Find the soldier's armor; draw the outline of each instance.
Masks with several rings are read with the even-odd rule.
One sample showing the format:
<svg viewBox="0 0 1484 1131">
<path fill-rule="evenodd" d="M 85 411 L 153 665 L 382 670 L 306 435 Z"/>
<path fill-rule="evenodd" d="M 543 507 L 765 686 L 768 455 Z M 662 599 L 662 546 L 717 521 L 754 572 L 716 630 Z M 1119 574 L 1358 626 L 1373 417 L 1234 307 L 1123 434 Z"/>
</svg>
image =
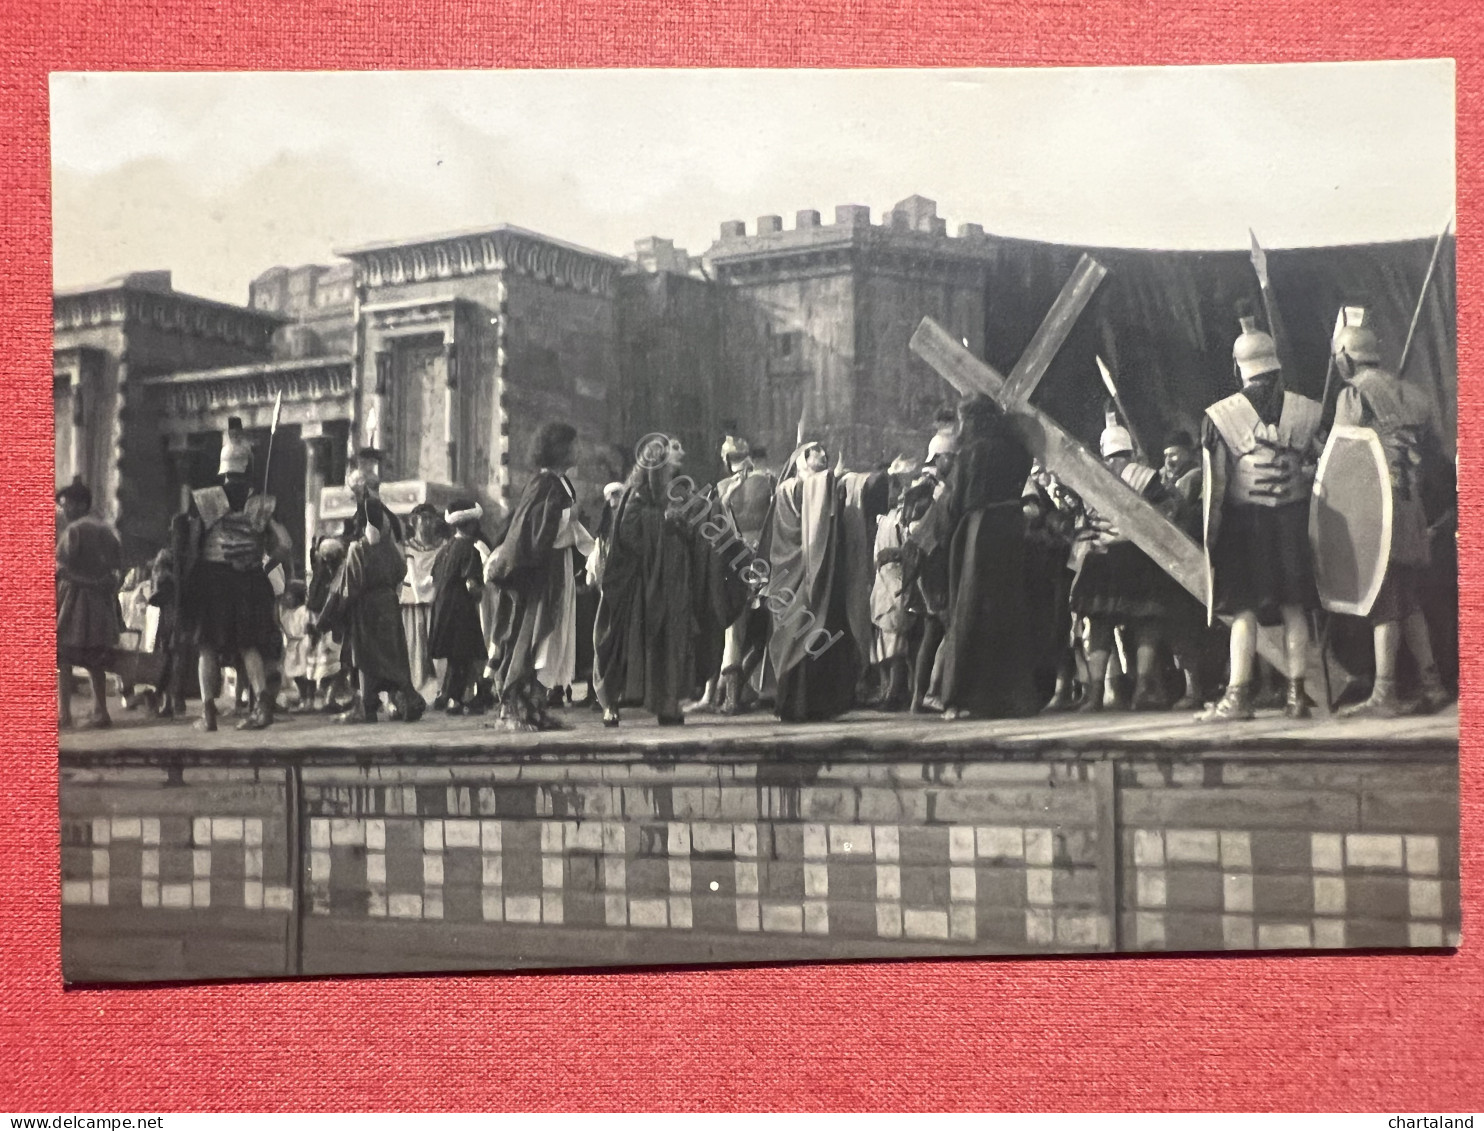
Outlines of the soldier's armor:
<svg viewBox="0 0 1484 1131">
<path fill-rule="evenodd" d="M 1403 383 L 1391 373 L 1378 367 L 1367 367 L 1359 371 L 1341 393 L 1340 415 L 1360 416 L 1344 402 L 1357 394 L 1367 409 L 1360 422 L 1376 431 L 1386 455 L 1393 494 L 1393 519 L 1391 560 L 1400 564 L 1425 565 L 1430 559 L 1430 547 L 1421 495 L 1425 435 L 1431 427 L 1430 407 L 1420 390 Z"/>
<path fill-rule="evenodd" d="M 1206 412 L 1232 454 L 1230 473 L 1226 478 L 1225 500 L 1241 504 L 1275 507 L 1307 500 L 1311 485 L 1304 471 L 1311 455 L 1320 423 L 1321 405 L 1309 398 L 1285 390 L 1283 408 L 1276 426 L 1264 423 L 1247 397 L 1238 392 L 1209 407 Z"/>
<path fill-rule="evenodd" d="M 271 537 L 270 529 L 275 503 L 273 496 L 257 495 L 249 497 L 241 511 L 232 511 L 222 488 L 214 487 L 192 492 L 201 525 L 200 559 L 209 562 L 227 563 L 240 572 L 262 567 L 266 550 Z"/>
<path fill-rule="evenodd" d="M 1129 459 L 1116 472 L 1119 479 L 1143 498 L 1148 492 L 1159 474 L 1153 469 Z M 1129 538 L 1121 533 L 1114 522 L 1090 510 L 1087 512 L 1088 530 L 1096 532 L 1090 540 L 1098 546 L 1105 548 L 1118 543 L 1129 542 Z"/>
<path fill-rule="evenodd" d="M 751 549 L 755 549 L 759 541 L 776 488 L 776 479 L 771 473 L 749 467 L 718 483 L 718 499 L 741 539 Z"/>
<path fill-rule="evenodd" d="M 1389 372 L 1377 367 L 1362 369 L 1349 384 L 1361 397 L 1371 413 L 1364 423 L 1376 431 L 1386 452 L 1393 488 L 1399 500 L 1410 500 L 1417 492 L 1422 464 L 1423 438 L 1431 422 L 1429 407 L 1421 398 L 1419 391 L 1402 383 Z"/>
</svg>

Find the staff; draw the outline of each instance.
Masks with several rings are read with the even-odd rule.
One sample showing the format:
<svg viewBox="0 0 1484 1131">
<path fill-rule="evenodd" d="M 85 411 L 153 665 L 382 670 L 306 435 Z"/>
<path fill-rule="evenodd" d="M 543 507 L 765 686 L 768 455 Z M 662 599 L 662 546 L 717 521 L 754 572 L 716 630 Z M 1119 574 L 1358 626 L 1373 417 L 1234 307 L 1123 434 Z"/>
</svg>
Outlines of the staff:
<svg viewBox="0 0 1484 1131">
<path fill-rule="evenodd" d="M 1104 385 L 1111 396 L 1130 434 L 1141 462 L 1148 462 L 1147 450 L 1142 442 L 1139 434 L 1118 390 L 1111 371 L 1099 354 L 1096 359 Z"/>
<path fill-rule="evenodd" d="M 270 437 L 264 464 L 264 477 L 263 494 L 268 495 L 268 480 L 274 441 L 281 414 L 282 398 L 282 390 L 279 390 L 275 397 L 274 407 L 270 425 Z"/>
<path fill-rule="evenodd" d="M 1453 223 L 1451 216 L 1436 240 L 1405 341 L 1396 372 L 1399 379 L 1403 376 L 1421 314 L 1438 264 L 1442 247 Z"/>
</svg>

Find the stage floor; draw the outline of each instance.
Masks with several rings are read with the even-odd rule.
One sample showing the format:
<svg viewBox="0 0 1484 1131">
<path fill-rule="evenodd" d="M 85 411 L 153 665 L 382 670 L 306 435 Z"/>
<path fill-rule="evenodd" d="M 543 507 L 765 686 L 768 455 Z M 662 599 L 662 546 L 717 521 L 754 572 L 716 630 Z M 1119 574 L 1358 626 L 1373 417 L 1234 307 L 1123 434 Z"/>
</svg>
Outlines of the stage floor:
<svg viewBox="0 0 1484 1131">
<path fill-rule="evenodd" d="M 187 721 L 163 722 L 116 710 L 111 730 L 64 732 L 59 745 L 65 762 L 151 759 L 164 753 L 200 763 L 272 760 L 295 756 L 322 763 L 379 758 L 395 762 L 451 758 L 531 760 L 543 757 L 600 756 L 605 753 L 708 758 L 737 757 L 822 759 L 910 752 L 931 757 L 1035 757 L 1041 754 L 1151 753 L 1191 757 L 1301 753 L 1308 757 L 1384 756 L 1457 755 L 1460 721 L 1455 707 L 1433 716 L 1377 721 L 1322 718 L 1296 723 L 1270 711 L 1251 721 L 1216 725 L 1194 723 L 1191 714 L 1107 712 L 1092 715 L 1062 714 L 1012 720 L 947 722 L 939 717 L 857 711 L 830 722 L 784 724 L 767 712 L 732 718 L 712 714 L 688 716 L 686 726 L 661 728 L 645 713 L 629 712 L 619 728 L 603 728 L 597 713 L 581 705 L 553 712 L 569 729 L 532 734 L 504 731 L 492 717 L 451 718 L 431 711 L 419 723 L 381 722 L 373 725 L 341 726 L 322 715 L 284 714 L 266 731 L 243 732 L 225 715 L 218 733 L 200 733 Z"/>
</svg>

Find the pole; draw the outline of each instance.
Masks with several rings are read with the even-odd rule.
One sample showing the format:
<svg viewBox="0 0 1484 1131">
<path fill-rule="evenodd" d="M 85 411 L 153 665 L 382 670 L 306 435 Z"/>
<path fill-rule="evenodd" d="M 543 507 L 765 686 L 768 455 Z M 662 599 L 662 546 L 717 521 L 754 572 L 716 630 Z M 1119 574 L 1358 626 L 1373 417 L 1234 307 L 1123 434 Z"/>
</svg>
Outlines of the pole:
<svg viewBox="0 0 1484 1131">
<path fill-rule="evenodd" d="M 282 398 L 281 389 L 276 395 L 273 413 L 270 425 L 270 438 L 264 465 L 264 475 L 263 494 L 268 495 L 268 480 L 275 437 L 281 414 Z"/>
<path fill-rule="evenodd" d="M 1325 380 L 1321 400 L 1321 421 L 1323 421 L 1329 405 L 1329 400 L 1333 384 L 1333 380 L 1336 369 L 1332 347 L 1328 357 Z M 1344 320 L 1344 309 L 1343 304 L 1337 313 L 1335 325 L 1331 339 L 1332 344 L 1342 327 Z"/>
<path fill-rule="evenodd" d="M 1149 454 L 1125 405 L 1109 368 L 1100 355 L 1096 359 L 1105 386 L 1111 395 L 1134 443 L 1139 461 L 1148 463 Z"/>
<path fill-rule="evenodd" d="M 1452 226 L 1453 218 L 1450 216 L 1436 240 L 1398 364 L 1397 375 L 1399 379 L 1403 376 L 1421 314 L 1438 264 L 1443 244 Z"/>
</svg>

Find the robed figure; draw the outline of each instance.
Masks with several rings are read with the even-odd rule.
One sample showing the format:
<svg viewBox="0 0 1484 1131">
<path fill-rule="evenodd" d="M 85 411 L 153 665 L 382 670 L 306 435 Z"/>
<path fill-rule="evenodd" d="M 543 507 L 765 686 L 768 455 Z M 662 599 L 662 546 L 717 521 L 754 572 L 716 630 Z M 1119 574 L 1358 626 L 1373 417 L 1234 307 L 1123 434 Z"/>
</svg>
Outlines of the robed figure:
<svg viewBox="0 0 1484 1131">
<path fill-rule="evenodd" d="M 940 493 L 913 538 L 926 552 L 947 549 L 948 588 L 942 658 L 941 696 L 947 717 L 1018 717 L 1036 713 L 1040 707 L 1028 658 L 1034 655 L 1033 627 L 1025 591 L 1025 520 L 1022 495 L 1033 460 L 996 404 L 987 397 L 975 396 L 961 406 L 958 451 Z"/>
<path fill-rule="evenodd" d="M 357 537 L 351 540 L 316 624 L 321 631 L 338 631 L 344 640 L 342 662 L 357 673 L 360 690 L 351 708 L 334 719 L 340 723 L 363 723 L 376 721 L 380 694 L 387 691 L 392 706 L 404 721 L 417 721 L 427 705 L 413 685 L 399 594 L 408 567 L 402 549 L 394 539 L 394 524 L 386 517 L 391 513 L 377 505 L 368 507 Z M 347 485 L 359 490 L 359 473 L 353 470 L 347 477 Z"/>
<path fill-rule="evenodd" d="M 773 621 L 767 659 L 777 688 L 775 711 L 785 721 L 833 719 L 851 708 L 871 640 L 870 589 L 875 571 L 862 503 L 869 476 L 830 470 L 824 445 L 811 441 L 798 448 L 783 471 L 759 550 L 759 564 L 766 567 L 762 594 Z"/>
<path fill-rule="evenodd" d="M 561 729 L 547 713 L 548 690 L 539 677 L 555 653 L 562 651 L 568 629 L 573 630 L 575 651 L 575 610 L 569 614 L 567 603 L 575 600 L 570 543 L 563 535 L 570 523 L 576 494 L 566 472 L 572 465 L 577 433 L 569 424 L 548 423 L 538 430 L 533 447 L 533 461 L 539 469 L 525 487 L 502 541 L 485 564 L 484 579 L 500 588 L 493 641 L 500 657 L 494 672 L 501 704 L 501 719 L 516 730 Z"/>
<path fill-rule="evenodd" d="M 641 459 L 628 480 L 613 516 L 600 582 L 601 591 L 594 633 L 594 686 L 607 726 L 617 726 L 621 706 L 639 706 L 655 714 L 660 725 L 682 724 L 681 701 L 693 693 L 697 683 L 697 595 L 694 540 L 687 504 L 692 504 L 690 480 L 675 476 L 683 452 L 673 439 L 663 454 Z"/>
<path fill-rule="evenodd" d="M 454 537 L 439 549 L 431 569 L 433 591 L 429 635 L 429 656 L 446 661 L 442 684 L 435 705 L 452 715 L 464 714 L 472 705 L 464 701 L 473 681 L 479 676 L 487 659 L 480 616 L 484 562 L 477 545 L 482 507 L 475 499 L 463 499 L 453 502 L 443 517 L 455 531 Z"/>
</svg>

